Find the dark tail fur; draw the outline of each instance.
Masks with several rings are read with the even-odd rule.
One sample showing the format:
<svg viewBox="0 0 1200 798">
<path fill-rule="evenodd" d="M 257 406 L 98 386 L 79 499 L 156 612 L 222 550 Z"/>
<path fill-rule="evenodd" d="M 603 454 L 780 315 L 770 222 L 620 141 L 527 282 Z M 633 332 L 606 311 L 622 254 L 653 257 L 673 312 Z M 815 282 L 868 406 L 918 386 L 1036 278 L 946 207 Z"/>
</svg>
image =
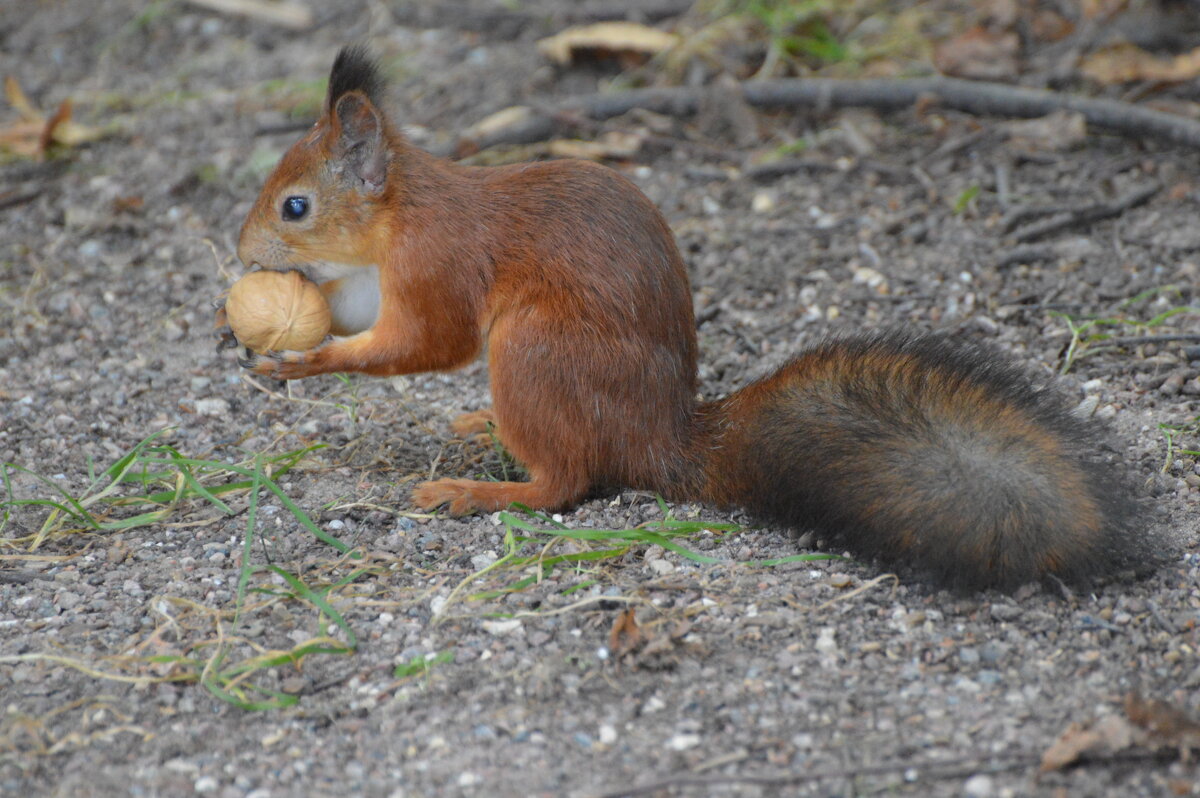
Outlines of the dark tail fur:
<svg viewBox="0 0 1200 798">
<path fill-rule="evenodd" d="M 820 532 L 857 554 L 913 565 L 946 585 L 959 588 L 1012 587 L 1050 574 L 1075 583 L 1110 570 L 1146 548 L 1133 530 L 1135 504 L 1117 468 L 1102 459 L 1097 425 L 1079 420 L 1057 393 L 1032 387 L 1026 374 L 990 349 L 950 342 L 941 336 L 890 333 L 829 341 L 803 354 L 771 376 L 701 410 L 708 445 L 706 501 L 740 505 L 772 521 Z"/>
</svg>

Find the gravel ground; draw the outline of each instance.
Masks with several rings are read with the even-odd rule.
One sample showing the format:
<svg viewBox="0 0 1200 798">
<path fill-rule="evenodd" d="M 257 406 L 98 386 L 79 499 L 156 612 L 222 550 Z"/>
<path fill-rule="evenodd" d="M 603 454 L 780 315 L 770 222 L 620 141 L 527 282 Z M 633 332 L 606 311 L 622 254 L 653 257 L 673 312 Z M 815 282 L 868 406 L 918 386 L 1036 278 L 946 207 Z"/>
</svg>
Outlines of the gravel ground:
<svg viewBox="0 0 1200 798">
<path fill-rule="evenodd" d="M 60 532 L 34 545 L 46 508 L 12 507 L 0 556 L 0 795 L 596 795 L 678 777 L 654 795 L 1196 795 L 1197 765 L 1143 749 L 1039 776 L 1040 756 L 1070 725 L 1122 714 L 1121 699 L 1133 690 L 1200 716 L 1200 565 L 1196 529 L 1200 469 L 1191 455 L 1169 454 L 1159 424 L 1185 424 L 1200 414 L 1200 350 L 1177 341 L 1085 352 L 1060 387 L 1113 428 L 1112 447 L 1144 488 L 1146 533 L 1161 536 L 1164 563 L 1147 576 L 1123 575 L 1088 592 L 1033 585 L 1013 593 L 951 594 L 855 560 L 744 564 L 805 551 L 820 542 L 695 506 L 672 507 L 675 519 L 740 523 L 739 533 L 695 532 L 684 545 L 721 562 L 700 564 L 659 545 L 640 544 L 618 558 L 555 569 L 521 591 L 481 598 L 531 572 L 491 570 L 455 593 L 455 586 L 505 553 L 505 527 L 498 516 L 448 519 L 412 514 L 407 491 L 428 474 L 501 474 L 510 464 L 450 437 L 448 418 L 488 404 L 485 368 L 391 380 L 317 378 L 289 386 L 245 379 L 229 354 L 214 351 L 210 302 L 242 271 L 233 253 L 238 227 L 266 172 L 295 135 L 262 133 L 323 78 L 339 45 L 368 36 L 393 73 L 395 106 L 416 142 L 437 147 L 486 114 L 517 102 L 589 92 L 616 73 L 603 65 L 556 71 L 531 44 L 562 23 L 560 3 L 529 3 L 524 25 L 402 27 L 413 7 L 379 2 L 331 4 L 314 30 L 298 34 L 177 3 L 0 0 L 0 66 L 44 109 L 73 96 L 83 123 L 116 126 L 115 135 L 48 162 L 0 165 L 0 458 L 45 476 L 12 475 L 18 499 L 86 490 L 91 476 L 153 433 L 184 456 L 232 464 L 322 444 L 276 482 L 324 530 L 364 553 L 350 560 L 314 538 L 275 495 L 228 494 L 228 514 L 201 500 L 182 501 L 160 522 L 126 530 Z M 1045 382 L 1061 367 L 1071 331 L 1061 314 L 1144 320 L 1197 302 L 1200 178 L 1194 152 L 1096 133 L 1060 151 L 1008 134 L 1004 123 L 945 112 L 743 115 L 727 110 L 684 122 L 635 113 L 602 127 L 645 138 L 638 155 L 616 164 L 665 211 L 688 262 L 697 301 L 704 393 L 716 397 L 765 373 L 826 333 L 904 324 L 992 343 Z M 299 700 L 285 709 L 248 711 L 219 700 L 179 658 L 206 660 L 224 641 L 230 663 L 320 638 L 346 641 L 281 573 L 320 589 L 357 636 L 358 650 L 252 672 L 253 682 Z M 1093 205 L 1154 183 L 1162 190 L 1116 217 L 1047 234 L 1015 262 L 1006 221 L 1017 207 Z M 626 529 L 663 518 L 655 497 L 631 492 L 593 499 L 561 517 L 567 527 Z M 766 151 L 796 136 L 809 141 L 800 172 L 754 180 L 733 130 L 750 123 Z M 258 522 L 250 559 L 280 569 L 251 576 L 245 612 L 232 619 L 250 510 Z M 1200 333 L 1194 310 L 1121 335 Z M 460 21 L 510 6 L 475 2 Z M 395 669 L 440 654 L 427 668 Z M 565 541 L 552 554 L 585 551 Z"/>
</svg>

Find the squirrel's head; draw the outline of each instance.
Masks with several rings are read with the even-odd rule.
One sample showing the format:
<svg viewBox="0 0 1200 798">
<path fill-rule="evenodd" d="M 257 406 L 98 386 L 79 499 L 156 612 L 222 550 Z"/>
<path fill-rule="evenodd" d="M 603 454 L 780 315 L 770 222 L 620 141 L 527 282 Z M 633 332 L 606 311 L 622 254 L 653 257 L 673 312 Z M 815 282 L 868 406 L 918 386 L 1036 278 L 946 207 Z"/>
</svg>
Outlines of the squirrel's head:
<svg viewBox="0 0 1200 798">
<path fill-rule="evenodd" d="M 383 84 L 377 65 L 362 46 L 343 47 L 333 65 L 323 114 L 310 132 L 286 152 L 269 178 L 243 224 L 238 245 L 238 256 L 246 266 L 256 263 L 264 267 L 281 269 L 318 262 L 363 265 L 375 262 L 375 243 L 387 240 L 387 203 L 393 187 L 389 185 L 388 174 L 398 140 L 378 106 Z"/>
</svg>

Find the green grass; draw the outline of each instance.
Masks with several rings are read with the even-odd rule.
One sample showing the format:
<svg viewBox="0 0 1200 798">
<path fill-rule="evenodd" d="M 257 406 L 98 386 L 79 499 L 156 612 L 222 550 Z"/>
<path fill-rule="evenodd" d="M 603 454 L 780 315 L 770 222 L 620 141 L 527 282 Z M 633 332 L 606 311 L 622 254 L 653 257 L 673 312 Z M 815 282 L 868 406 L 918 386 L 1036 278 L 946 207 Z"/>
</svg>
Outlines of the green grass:
<svg viewBox="0 0 1200 798">
<path fill-rule="evenodd" d="M 1131 331 L 1142 333 L 1160 328 L 1170 319 L 1183 314 L 1200 314 L 1200 308 L 1186 305 L 1179 305 L 1160 312 L 1147 319 L 1136 319 L 1133 314 L 1149 300 L 1170 294 L 1179 295 L 1179 288 L 1169 285 L 1146 290 L 1118 304 L 1111 315 L 1075 316 L 1057 311 L 1050 311 L 1051 316 L 1062 320 L 1072 335 L 1063 356 L 1059 373 L 1065 375 L 1077 361 L 1083 358 L 1117 350 L 1121 344 L 1113 339 L 1120 338 L 1121 333 Z"/>
<path fill-rule="evenodd" d="M 981 190 L 979 185 L 972 185 L 960 193 L 952 205 L 952 211 L 954 215 L 962 215 L 970 206 Z"/>
<path fill-rule="evenodd" d="M 396 665 L 393 674 L 398 680 L 420 676 L 428 677 L 434 668 L 438 665 L 452 663 L 454 659 L 453 651 L 444 651 L 436 654 L 420 655 L 407 662 Z"/>
<path fill-rule="evenodd" d="M 1181 424 L 1158 423 L 1157 427 L 1166 439 L 1167 448 L 1161 472 L 1166 474 L 1177 455 L 1189 456 L 1195 458 L 1200 458 L 1200 450 L 1179 447 L 1178 438 L 1187 438 L 1196 439 L 1200 438 L 1200 415 L 1189 421 Z"/>
<path fill-rule="evenodd" d="M 366 571 L 356 567 L 363 555 L 321 529 L 275 482 L 318 446 L 273 456 L 255 455 L 237 464 L 189 457 L 160 440 L 169 429 L 152 434 L 101 471 L 88 462 L 88 485 L 75 493 L 28 468 L 11 463 L 0 465 L 4 499 L 0 503 L 0 548 L 33 553 L 52 541 L 63 542 L 72 535 L 114 533 L 166 522 L 171 516 L 207 506 L 226 516 L 238 515 L 225 498 L 243 494 L 247 500 L 241 563 L 233 609 L 217 609 L 173 597 L 156 597 L 150 604 L 164 622 L 131 653 L 104 658 L 102 667 L 84 659 L 55 653 L 0 657 L 0 662 L 45 661 L 71 667 L 95 677 L 134 683 L 170 681 L 199 683 L 218 699 L 251 711 L 295 705 L 299 698 L 270 687 L 284 668 L 293 669 L 315 655 L 348 655 L 356 649 L 357 635 L 330 600 L 331 593 L 357 580 Z M 339 569 L 349 573 L 316 586 L 274 564 L 256 565 L 250 559 L 258 531 L 258 506 L 262 495 L 271 496 L 308 532 L 340 554 Z M 278 602 L 308 604 L 317 614 L 315 635 L 290 649 L 268 650 L 238 635 L 246 614 L 263 611 Z M 3 537 L 17 512 L 45 509 L 46 515 L 36 532 L 18 537 Z M 40 487 L 42 496 L 19 498 L 17 482 L 24 480 Z M 278 580 L 283 586 L 251 584 L 264 578 Z M 142 650 L 168 649 L 165 653 L 140 654 Z M 262 600 L 251 606 L 250 595 Z M 185 644 L 181 637 L 197 637 Z"/>
<path fill-rule="evenodd" d="M 769 78 L 825 72 L 854 75 L 873 62 L 886 62 L 884 72 L 896 73 L 928 71 L 932 47 L 930 36 L 940 25 L 939 17 L 920 3 L 903 7 L 880 0 L 856 0 L 842 3 L 835 0 L 700 0 L 690 17 L 700 26 L 692 31 L 684 30 L 681 42 L 657 60 L 669 82 L 679 82 L 687 73 L 687 66 L 694 58 L 741 78 Z"/>
<path fill-rule="evenodd" d="M 281 689 L 286 677 L 314 657 L 347 656 L 355 652 L 359 638 L 340 608 L 355 597 L 346 593 L 363 575 L 381 576 L 367 555 L 321 530 L 276 482 L 318 446 L 273 455 L 253 454 L 236 463 L 187 456 L 164 440 L 169 429 L 150 435 L 103 469 L 88 461 L 86 486 L 73 491 L 23 465 L 0 464 L 0 550 L 22 552 L 7 558 L 54 560 L 74 556 L 44 552 L 53 545 L 60 551 L 78 538 L 123 532 L 174 522 L 180 516 L 216 512 L 202 525 L 245 514 L 237 584 L 228 606 L 215 607 L 173 595 L 155 596 L 148 601 L 146 614 L 160 621 L 147 637 L 116 655 L 82 657 L 58 650 L 0 658 L 0 662 L 33 661 L 72 668 L 91 677 L 135 684 L 170 682 L 200 684 L 215 698 L 246 710 L 276 709 L 297 704 L 300 695 Z M 573 529 L 543 513 L 520 507 L 497 515 L 504 528 L 504 554 L 498 560 L 460 580 L 438 610 L 435 622 L 445 620 L 450 610 L 463 602 L 484 603 L 540 585 L 552 576 L 560 578 L 556 591 L 563 597 L 604 584 L 611 576 L 602 568 L 636 550 L 657 546 L 685 560 L 706 565 L 731 561 L 692 551 L 685 543 L 703 534 L 730 534 L 742 531 L 736 524 L 677 519 L 660 498 L 661 517 L 627 529 Z M 336 552 L 335 557 L 296 573 L 269 562 L 253 563 L 255 544 L 261 540 L 260 506 L 265 496 L 282 507 L 299 527 Z M 287 647 L 268 647 L 256 641 L 256 631 L 273 627 L 271 610 L 280 604 L 312 613 L 313 626 L 305 640 Z M 452 650 L 398 665 L 396 677 L 430 676 L 432 668 L 453 662 Z M 740 563 L 752 567 L 838 558 L 828 554 L 802 554 Z M 27 516 L 39 513 L 41 522 L 29 526 Z M 485 615 L 506 616 L 487 607 Z M 22 534 L 4 536 L 14 528 Z"/>
<path fill-rule="evenodd" d="M 656 545 L 689 561 L 704 564 L 726 564 L 730 561 L 694 552 L 679 542 L 706 532 L 725 534 L 743 531 L 738 524 L 676 519 L 662 498 L 657 501 L 664 517 L 625 529 L 573 529 L 545 514 L 521 506 L 499 513 L 498 518 L 504 528 L 504 556 L 468 576 L 451 591 L 434 620 L 446 620 L 450 609 L 461 601 L 488 601 L 541 584 L 557 570 L 574 573 L 581 580 L 560 590 L 564 596 L 600 582 L 595 566 L 624 556 L 632 550 Z M 745 561 L 738 564 L 751 567 L 768 567 L 787 563 L 839 559 L 835 554 L 799 554 L 779 558 Z M 568 541 L 575 543 L 575 550 L 554 556 L 550 553 L 554 546 Z M 482 591 L 467 593 L 468 588 L 490 576 L 495 584 Z"/>
</svg>

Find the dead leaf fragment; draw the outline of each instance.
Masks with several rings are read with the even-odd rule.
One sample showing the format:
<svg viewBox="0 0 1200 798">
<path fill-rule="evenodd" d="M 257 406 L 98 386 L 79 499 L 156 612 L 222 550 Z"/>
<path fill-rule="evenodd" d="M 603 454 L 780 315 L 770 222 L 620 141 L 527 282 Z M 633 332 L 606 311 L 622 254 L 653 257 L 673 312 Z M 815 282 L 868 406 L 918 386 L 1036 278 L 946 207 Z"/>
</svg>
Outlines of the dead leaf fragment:
<svg viewBox="0 0 1200 798">
<path fill-rule="evenodd" d="M 1080 9 L 1085 19 L 1105 19 L 1113 16 L 1123 10 L 1128 0 L 1080 0 Z"/>
<path fill-rule="evenodd" d="M 1080 66 L 1081 73 L 1090 79 L 1106 85 L 1144 81 L 1167 83 L 1179 83 L 1188 81 L 1200 76 L 1200 48 L 1168 58 L 1159 57 L 1130 43 L 1122 42 L 1098 50 L 1088 55 Z"/>
<path fill-rule="evenodd" d="M 1042 9 L 1035 12 L 1030 24 L 1030 31 L 1035 39 L 1046 42 L 1054 42 L 1062 40 L 1075 31 L 1075 26 L 1068 19 L 1049 9 Z"/>
<path fill-rule="evenodd" d="M 984 0 L 975 6 L 991 29 L 1010 29 L 1018 22 L 1021 10 L 1017 0 Z"/>
<path fill-rule="evenodd" d="M 1072 723 L 1056 741 L 1044 752 L 1040 768 L 1042 773 L 1064 768 L 1086 757 L 1101 758 L 1135 747 L 1152 751 L 1177 748 L 1181 758 L 1186 762 L 1192 749 L 1200 748 L 1200 721 L 1166 702 L 1152 699 L 1144 699 L 1135 692 L 1125 696 L 1123 704 L 1125 716 L 1111 714 L 1089 724 Z"/>
<path fill-rule="evenodd" d="M 1109 715 L 1088 726 L 1073 722 L 1066 730 L 1043 754 L 1040 769 L 1043 773 L 1061 769 L 1077 762 L 1085 756 L 1104 757 L 1130 747 L 1136 742 L 1137 731 L 1126 719 L 1116 715 Z"/>
<path fill-rule="evenodd" d="M 5 94 L 11 106 L 25 119 L 31 121 L 40 121 L 42 117 L 40 113 L 28 98 L 14 77 L 8 76 L 5 80 Z"/>
<path fill-rule="evenodd" d="M 575 158 L 587 160 L 616 160 L 632 158 L 637 154 L 643 144 L 643 137 L 634 133 L 618 131 L 612 131 L 593 141 L 573 139 L 556 139 L 548 142 L 548 151 L 552 156 L 562 158 Z"/>
<path fill-rule="evenodd" d="M 636 620 L 634 608 L 627 608 L 620 613 L 615 620 L 610 630 L 609 639 L 609 649 L 613 657 L 618 659 L 631 652 L 642 643 L 642 634 Z"/>
<path fill-rule="evenodd" d="M 934 62 L 939 71 L 946 75 L 983 80 L 1003 80 L 1015 78 L 1018 73 L 1019 36 L 1013 31 L 996 32 L 977 25 L 956 37 L 938 45 L 935 51 Z"/>
<path fill-rule="evenodd" d="M 669 49 L 679 42 L 680 37 L 645 25 L 629 22 L 605 22 L 568 28 L 553 36 L 539 41 L 537 45 L 539 52 L 556 63 L 565 66 L 584 56 L 613 56 L 624 59 L 643 60 Z"/>
<path fill-rule="evenodd" d="M 1185 760 L 1192 749 L 1200 748 L 1200 722 L 1176 707 L 1163 701 L 1152 699 L 1144 699 L 1136 693 L 1131 693 L 1124 698 L 1124 709 L 1130 721 L 1148 733 L 1150 743 L 1163 747 L 1172 747 L 1179 748 Z"/>
<path fill-rule="evenodd" d="M 511 106 L 490 114 L 467 129 L 462 134 L 463 138 L 476 139 L 486 138 L 500 131 L 523 124 L 535 116 L 533 109 L 527 106 Z"/>
<path fill-rule="evenodd" d="M 1011 144 L 1025 152 L 1061 152 L 1069 150 L 1083 143 L 1087 135 L 1086 119 L 1082 113 L 1072 111 L 1060 110 L 1038 118 L 1008 122 L 1001 125 L 1001 129 L 1008 137 Z"/>
<path fill-rule="evenodd" d="M 73 107 L 70 100 L 64 100 L 48 119 L 32 103 L 14 78 L 10 76 L 5 79 L 5 94 L 9 104 L 22 116 L 21 120 L 0 128 L 0 147 L 20 156 L 37 159 L 43 158 L 52 144 L 70 147 L 96 140 L 104 135 L 104 131 L 77 123 L 72 120 Z"/>
</svg>

